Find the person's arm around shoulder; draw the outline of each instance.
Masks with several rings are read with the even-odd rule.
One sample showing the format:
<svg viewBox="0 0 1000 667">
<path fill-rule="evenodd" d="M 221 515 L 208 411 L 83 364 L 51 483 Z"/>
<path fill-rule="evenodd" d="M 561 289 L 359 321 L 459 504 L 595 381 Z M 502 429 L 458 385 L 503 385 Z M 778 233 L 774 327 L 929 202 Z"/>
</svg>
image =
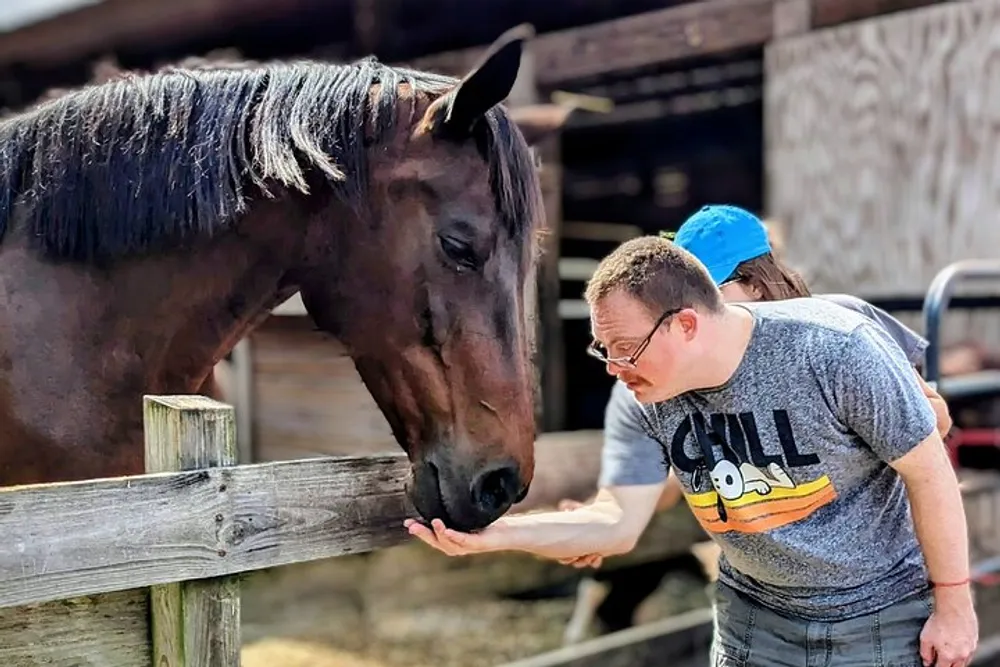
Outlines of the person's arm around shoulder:
<svg viewBox="0 0 1000 667">
<path fill-rule="evenodd" d="M 942 396 L 932 387 L 927 383 L 919 373 L 915 371 L 917 379 L 925 397 L 929 403 L 935 414 L 937 431 L 943 440 L 948 435 L 953 426 L 953 421 L 950 415 L 950 411 L 946 402 Z"/>
<path fill-rule="evenodd" d="M 926 665 L 964 665 L 974 652 L 978 641 L 978 623 L 972 599 L 966 516 L 957 478 L 936 425 L 936 416 L 926 400 L 924 391 L 898 347 L 877 326 L 862 326 L 857 329 L 840 352 L 834 375 L 835 400 L 845 423 L 861 436 L 886 463 L 896 470 L 904 482 L 911 505 L 915 531 L 923 553 L 933 588 L 936 608 L 921 633 L 921 652 Z"/>
</svg>

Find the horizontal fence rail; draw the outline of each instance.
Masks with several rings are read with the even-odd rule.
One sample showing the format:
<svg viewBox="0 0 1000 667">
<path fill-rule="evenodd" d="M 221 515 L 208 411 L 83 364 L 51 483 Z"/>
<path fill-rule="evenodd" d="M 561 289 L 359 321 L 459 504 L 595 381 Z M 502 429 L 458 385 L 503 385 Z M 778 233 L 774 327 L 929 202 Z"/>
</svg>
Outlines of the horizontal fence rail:
<svg viewBox="0 0 1000 667">
<path fill-rule="evenodd" d="M 401 522 L 412 514 L 403 493 L 408 464 L 403 454 L 289 461 L 11 488 L 0 492 L 0 608 L 185 580 L 214 577 L 376 549 L 401 543 L 407 536 Z"/>
</svg>

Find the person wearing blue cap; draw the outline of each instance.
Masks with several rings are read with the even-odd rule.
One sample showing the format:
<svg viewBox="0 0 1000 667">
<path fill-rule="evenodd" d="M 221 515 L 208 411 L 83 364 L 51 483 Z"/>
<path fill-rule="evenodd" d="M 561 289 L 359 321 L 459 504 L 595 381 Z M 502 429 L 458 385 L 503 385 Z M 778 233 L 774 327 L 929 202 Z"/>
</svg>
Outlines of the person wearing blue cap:
<svg viewBox="0 0 1000 667">
<path fill-rule="evenodd" d="M 714 282 L 719 286 L 732 277 L 740 264 L 745 261 L 771 253 L 771 246 L 767 229 L 759 218 L 742 208 L 730 205 L 711 205 L 703 207 L 689 218 L 678 230 L 673 240 L 698 258 L 705 266 Z"/>
<path fill-rule="evenodd" d="M 872 319 L 887 332 L 902 349 L 916 370 L 922 367 L 928 341 L 880 308 L 852 295 L 842 294 L 812 295 L 804 279 L 796 272 L 775 258 L 768 230 L 761 219 L 744 209 L 730 205 L 712 205 L 703 207 L 685 221 L 675 234 L 663 234 L 701 261 L 727 301 L 767 301 L 812 296 L 831 301 Z M 946 403 L 936 390 L 925 383 L 918 372 L 916 376 L 937 417 L 938 431 L 945 437 L 952 426 Z"/>
<path fill-rule="evenodd" d="M 514 549 L 565 562 L 588 562 L 633 550 L 655 509 L 668 474 L 677 475 L 691 512 L 722 550 L 715 592 L 712 664 L 757 667 L 804 665 L 818 660 L 831 667 L 865 664 L 967 666 L 978 644 L 978 624 L 971 589 L 967 526 L 960 490 L 932 410 L 907 355 L 878 322 L 823 298 L 803 298 L 735 303 L 724 300 L 721 283 L 739 282 L 743 263 L 727 276 L 714 278 L 693 253 L 663 238 L 649 235 L 625 242 L 601 261 L 585 289 L 595 339 L 587 350 L 630 390 L 629 418 L 605 423 L 605 430 L 636 429 L 657 445 L 650 460 L 627 438 L 606 439 L 600 491 L 594 501 L 578 509 L 506 516 L 474 535 L 446 528 L 437 518 L 429 526 L 407 519 L 410 534 L 450 556 Z"/>
</svg>

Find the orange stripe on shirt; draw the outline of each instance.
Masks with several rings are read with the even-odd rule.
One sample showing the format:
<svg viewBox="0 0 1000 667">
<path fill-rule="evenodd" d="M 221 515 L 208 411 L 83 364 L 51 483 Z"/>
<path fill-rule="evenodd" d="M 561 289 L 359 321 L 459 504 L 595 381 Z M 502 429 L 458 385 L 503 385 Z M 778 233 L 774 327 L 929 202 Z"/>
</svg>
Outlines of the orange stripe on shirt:
<svg viewBox="0 0 1000 667">
<path fill-rule="evenodd" d="M 694 515 L 705 529 L 714 533 L 722 533 L 731 531 L 758 534 L 804 519 L 821 507 L 828 504 L 838 497 L 834 488 L 828 485 L 804 497 L 767 500 L 734 508 L 727 506 L 727 521 L 723 522 L 720 518 L 716 506 L 708 507 L 692 508 Z"/>
</svg>

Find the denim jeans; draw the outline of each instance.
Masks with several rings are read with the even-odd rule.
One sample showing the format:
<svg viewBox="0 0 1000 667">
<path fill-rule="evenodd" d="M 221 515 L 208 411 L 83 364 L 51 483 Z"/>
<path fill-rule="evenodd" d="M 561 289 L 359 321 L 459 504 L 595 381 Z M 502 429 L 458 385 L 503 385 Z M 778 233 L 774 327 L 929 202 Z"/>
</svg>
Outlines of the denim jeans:
<svg viewBox="0 0 1000 667">
<path fill-rule="evenodd" d="M 794 618 L 768 609 L 719 582 L 714 597 L 714 632 L 711 655 L 711 667 L 921 667 L 919 635 L 932 610 L 932 600 L 930 592 L 912 596 L 871 614 L 835 622 L 822 622 Z"/>
</svg>

